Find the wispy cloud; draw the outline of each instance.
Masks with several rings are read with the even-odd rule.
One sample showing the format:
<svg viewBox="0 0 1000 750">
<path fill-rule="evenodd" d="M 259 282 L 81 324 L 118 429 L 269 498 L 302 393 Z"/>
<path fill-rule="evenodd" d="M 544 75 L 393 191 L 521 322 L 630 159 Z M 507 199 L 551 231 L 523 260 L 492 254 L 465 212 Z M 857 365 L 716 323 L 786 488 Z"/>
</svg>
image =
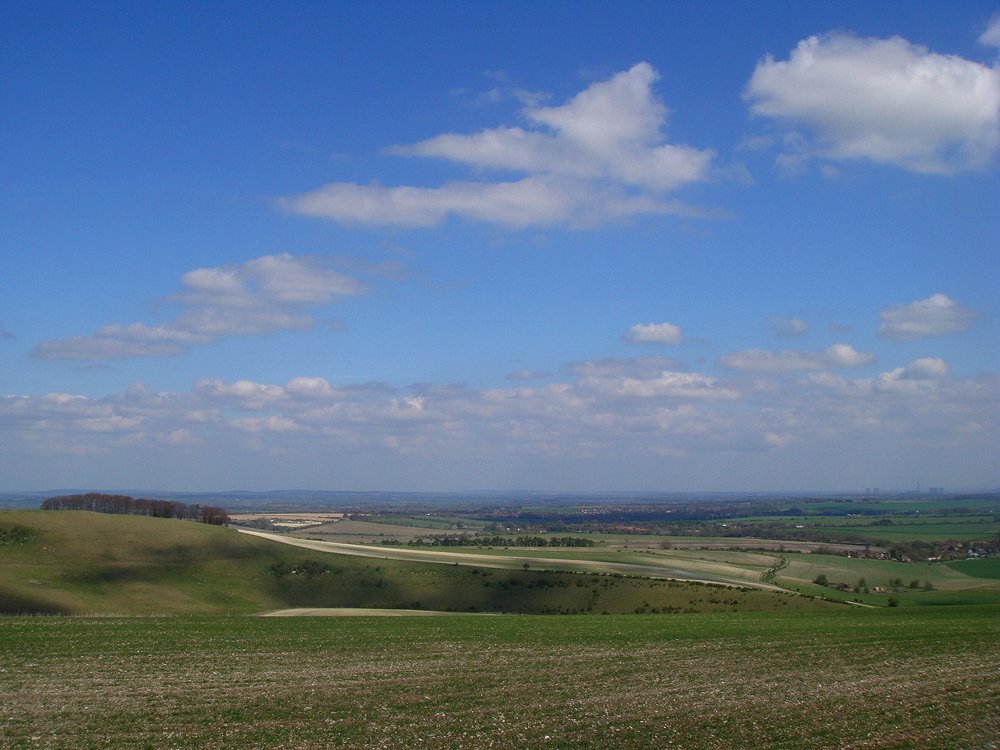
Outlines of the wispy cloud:
<svg viewBox="0 0 1000 750">
<path fill-rule="evenodd" d="M 764 372 L 788 372 L 856 367 L 874 361 L 874 354 L 857 352 L 851 345 L 841 343 L 833 345 L 822 351 L 787 350 L 773 351 L 758 349 L 751 349 L 730 353 L 719 358 L 719 364 L 730 369 Z"/>
<path fill-rule="evenodd" d="M 862 38 L 843 32 L 803 39 L 784 62 L 767 56 L 758 63 L 744 95 L 755 115 L 770 118 L 786 130 L 784 137 L 785 150 L 778 160 L 789 168 L 813 158 L 839 161 L 865 159 L 919 173 L 947 174 L 984 168 L 993 158 L 1000 143 L 1000 70 L 952 55 L 942 55 L 898 37 L 888 39 Z M 992 39 L 990 30 L 983 37 Z"/>
<path fill-rule="evenodd" d="M 195 269 L 182 275 L 180 291 L 167 300 L 181 307 L 181 313 L 171 321 L 156 325 L 140 323 L 105 325 L 89 336 L 76 336 L 42 342 L 31 351 L 32 356 L 43 359 L 97 360 L 181 354 L 194 345 L 205 344 L 230 336 L 258 335 L 284 330 L 309 330 L 315 322 L 309 310 L 331 304 L 344 297 L 364 294 L 367 288 L 360 280 L 330 268 L 326 260 L 316 257 L 281 254 L 260 257 L 240 264 Z"/>
<path fill-rule="evenodd" d="M 506 380 L 515 382 L 522 381 L 527 381 L 544 379 L 549 377 L 553 374 L 549 371 L 535 370 L 519 370 L 508 373 L 504 376 Z"/>
<path fill-rule="evenodd" d="M 879 329 L 880 336 L 891 339 L 906 340 L 956 333 L 968 329 L 977 316 L 978 312 L 960 305 L 944 294 L 937 293 L 925 299 L 906 304 L 896 305 L 879 313 L 881 323 Z"/>
<path fill-rule="evenodd" d="M 1000 13 L 996 13 L 990 20 L 986 28 L 978 38 L 978 42 L 983 45 L 1000 48 Z"/>
<path fill-rule="evenodd" d="M 626 341 L 637 344 L 648 343 L 668 344 L 673 345 L 682 343 L 684 338 L 682 330 L 678 325 L 667 322 L 647 323 L 633 325 L 625 337 Z"/>
<path fill-rule="evenodd" d="M 772 334 L 780 338 L 795 338 L 805 336 L 809 333 L 809 327 L 806 322 L 798 318 L 782 316 L 773 316 L 767 320 L 767 327 Z"/>
<path fill-rule="evenodd" d="M 446 133 L 415 144 L 390 147 L 389 152 L 402 157 L 434 157 L 482 170 L 519 175 L 518 179 L 457 181 L 434 187 L 364 185 L 346 182 L 332 183 L 311 192 L 279 199 L 279 204 L 292 213 L 348 223 L 432 226 L 451 216 L 513 227 L 562 224 L 590 225 L 646 214 L 698 215 L 700 211 L 665 196 L 673 190 L 708 178 L 714 152 L 667 142 L 663 134 L 668 110 L 652 91 L 659 74 L 647 63 L 640 63 L 606 81 L 595 83 L 559 107 L 527 106 L 522 112 L 530 127 L 497 127 L 470 135 Z"/>
</svg>

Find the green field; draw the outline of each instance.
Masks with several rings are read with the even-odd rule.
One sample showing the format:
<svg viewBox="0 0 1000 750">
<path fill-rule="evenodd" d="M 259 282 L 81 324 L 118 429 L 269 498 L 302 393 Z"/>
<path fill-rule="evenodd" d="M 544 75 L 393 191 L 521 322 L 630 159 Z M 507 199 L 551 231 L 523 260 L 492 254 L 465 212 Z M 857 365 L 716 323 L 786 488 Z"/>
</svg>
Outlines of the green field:
<svg viewBox="0 0 1000 750">
<path fill-rule="evenodd" d="M 874 541 L 898 542 L 927 541 L 966 541 L 990 539 L 1000 533 L 1000 523 L 995 515 L 975 515 L 961 516 L 927 513 L 919 515 L 895 516 L 757 516 L 728 519 L 725 523 L 760 525 L 764 528 L 776 527 L 788 532 L 814 530 L 836 535 L 860 537 Z M 713 526 L 719 526 L 722 522 L 703 525 L 710 532 Z"/>
<path fill-rule="evenodd" d="M 966 575 L 978 578 L 1000 579 L 1000 557 L 992 557 L 990 558 L 957 561 L 949 562 L 947 566 Z"/>
<path fill-rule="evenodd" d="M 158 748 L 233 750 L 268 748 L 311 750 L 339 748 L 640 748 L 816 750 L 842 748 L 969 750 L 996 747 L 1000 739 L 996 669 L 1000 659 L 1000 609 L 993 606 L 886 610 L 840 609 L 828 614 L 726 613 L 671 616 L 304 618 L 0 618 L 0 747 L 68 750 Z"/>
<path fill-rule="evenodd" d="M 1000 571 L 985 567 L 979 576 L 971 574 L 962 568 L 963 563 L 909 563 L 881 560 L 857 559 L 828 555 L 785 553 L 788 564 L 777 573 L 773 581 L 784 588 L 839 600 L 854 601 L 877 606 L 886 606 L 891 596 L 902 607 L 929 605 L 995 603 L 1000 602 Z M 854 587 L 863 578 L 869 592 L 839 591 L 832 587 L 837 583 L 844 583 Z M 812 582 L 821 574 L 826 575 L 831 585 L 825 587 Z M 881 587 L 884 591 L 876 592 L 874 587 Z M 901 581 L 901 585 L 894 585 L 895 580 Z"/>
</svg>

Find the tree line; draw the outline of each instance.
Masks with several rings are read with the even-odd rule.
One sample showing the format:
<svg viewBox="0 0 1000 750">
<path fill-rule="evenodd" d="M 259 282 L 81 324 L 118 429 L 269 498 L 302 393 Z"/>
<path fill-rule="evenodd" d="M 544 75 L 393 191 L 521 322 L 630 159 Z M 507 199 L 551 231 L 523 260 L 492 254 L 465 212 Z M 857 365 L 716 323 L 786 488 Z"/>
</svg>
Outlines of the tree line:
<svg viewBox="0 0 1000 750">
<path fill-rule="evenodd" d="M 228 523 L 230 519 L 223 508 L 211 505 L 189 504 L 177 501 L 142 498 L 134 498 L 130 496 L 98 493 L 56 496 L 46 499 L 41 505 L 41 510 L 84 510 L 101 513 L 184 519 L 217 525 Z"/>
</svg>

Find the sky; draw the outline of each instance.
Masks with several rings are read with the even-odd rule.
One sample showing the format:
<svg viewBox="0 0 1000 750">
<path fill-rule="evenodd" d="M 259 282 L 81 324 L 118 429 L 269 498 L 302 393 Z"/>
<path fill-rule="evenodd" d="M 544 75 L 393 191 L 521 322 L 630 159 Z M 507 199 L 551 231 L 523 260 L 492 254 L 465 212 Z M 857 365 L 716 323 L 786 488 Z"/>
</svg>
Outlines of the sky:
<svg viewBox="0 0 1000 750">
<path fill-rule="evenodd" d="M 1000 480 L 1000 10 L 996 2 L 670 2 L 69 3 L 12 1 L 0 11 L 0 490 L 144 488 L 181 491 L 258 490 L 823 491 L 996 489 Z"/>
</svg>

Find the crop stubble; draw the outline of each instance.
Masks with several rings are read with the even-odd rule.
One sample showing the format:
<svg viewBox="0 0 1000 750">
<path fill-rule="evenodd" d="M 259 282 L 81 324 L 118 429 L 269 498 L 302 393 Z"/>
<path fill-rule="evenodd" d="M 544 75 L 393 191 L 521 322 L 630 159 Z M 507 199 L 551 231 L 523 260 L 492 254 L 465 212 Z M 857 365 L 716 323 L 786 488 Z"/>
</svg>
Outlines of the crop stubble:
<svg viewBox="0 0 1000 750">
<path fill-rule="evenodd" d="M 832 615 L 719 614 L 629 617 L 253 618 L 8 618 L 0 622 L 0 746 L 12 748 L 457 748 L 738 748 L 992 748 L 1000 741 L 997 715 L 998 615 L 996 608 L 949 608 L 951 612 L 891 613 L 845 612 Z"/>
</svg>

